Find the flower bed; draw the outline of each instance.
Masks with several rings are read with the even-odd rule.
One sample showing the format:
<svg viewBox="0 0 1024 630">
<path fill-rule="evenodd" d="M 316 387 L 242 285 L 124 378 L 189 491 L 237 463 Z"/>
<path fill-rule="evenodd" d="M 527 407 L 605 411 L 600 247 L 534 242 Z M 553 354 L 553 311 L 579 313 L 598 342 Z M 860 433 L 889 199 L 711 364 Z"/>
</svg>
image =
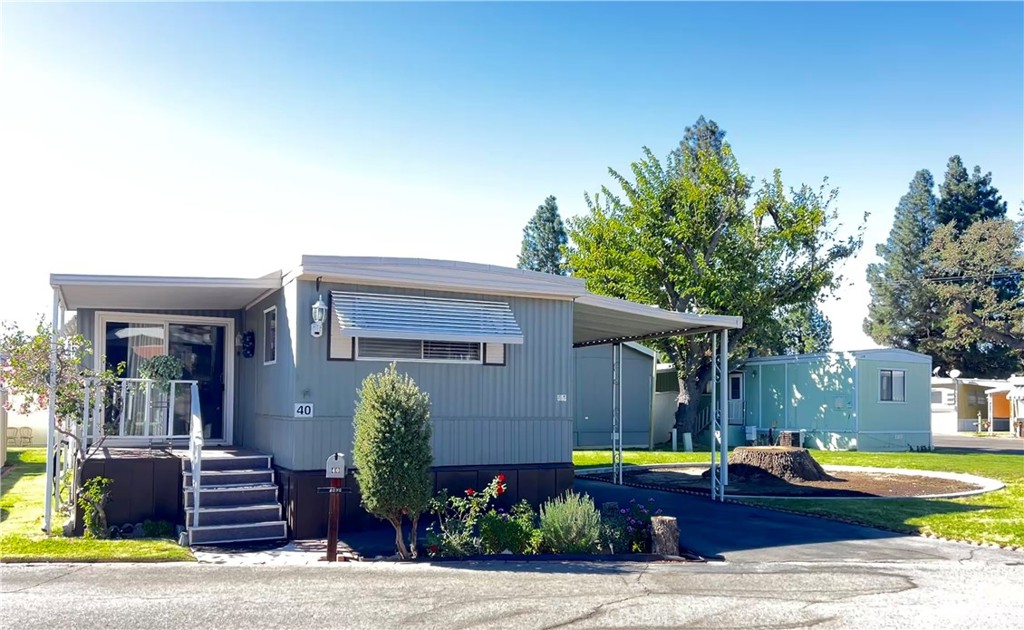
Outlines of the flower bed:
<svg viewBox="0 0 1024 630">
<path fill-rule="evenodd" d="M 514 561 L 541 559 L 575 560 L 580 559 L 647 560 L 655 559 L 702 560 L 694 554 L 675 556 L 651 555 L 651 517 L 662 514 L 652 497 L 645 502 L 632 501 L 625 507 L 610 503 L 599 510 L 589 496 L 570 491 L 543 504 L 538 513 L 524 500 L 505 510 L 493 504 L 506 490 L 504 475 L 498 475 L 483 489 L 468 488 L 460 495 L 450 495 L 443 489 L 431 502 L 429 510 L 436 519 L 427 529 L 427 554 L 432 559 L 500 559 Z"/>
</svg>

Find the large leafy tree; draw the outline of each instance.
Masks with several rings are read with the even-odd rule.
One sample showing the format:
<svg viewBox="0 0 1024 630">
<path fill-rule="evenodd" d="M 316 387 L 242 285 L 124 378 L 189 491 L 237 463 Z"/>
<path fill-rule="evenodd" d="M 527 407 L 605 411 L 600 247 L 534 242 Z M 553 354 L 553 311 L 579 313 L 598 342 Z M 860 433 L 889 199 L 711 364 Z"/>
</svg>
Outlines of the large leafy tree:
<svg viewBox="0 0 1024 630">
<path fill-rule="evenodd" d="M 901 198 L 895 210 L 892 229 L 886 242 L 878 245 L 875 251 L 882 261 L 868 265 L 867 275 L 871 296 L 867 318 L 864 323 L 864 330 L 877 344 L 918 351 L 928 338 L 939 336 L 937 304 L 934 294 L 922 281 L 926 263 L 926 251 L 935 228 L 938 201 L 933 192 L 934 181 L 929 170 L 919 170 L 911 181 L 908 192 Z"/>
<path fill-rule="evenodd" d="M 767 346 L 778 310 L 809 303 L 840 285 L 837 267 L 860 247 L 860 236 L 839 237 L 835 211 L 830 208 L 837 191 L 805 187 L 787 191 L 778 172 L 751 198 L 751 180 L 745 176 L 717 124 L 701 119 L 686 131 L 681 147 L 663 162 L 645 147 L 643 160 L 632 163 L 629 176 L 608 170 L 620 192 L 603 187 L 599 194 L 585 196 L 589 212 L 569 221 L 572 244 L 568 249 L 568 264 L 574 275 L 585 279 L 591 291 L 683 312 L 735 314 L 744 317 L 744 330 L 730 335 L 730 352 Z M 698 397 L 711 373 L 710 339 L 706 334 L 661 340 L 657 344 L 676 366 L 683 412 L 681 431 L 692 432 Z"/>
<path fill-rule="evenodd" d="M 548 196 L 538 208 L 524 229 L 521 251 L 518 262 L 518 268 L 565 276 L 565 269 L 562 248 L 567 244 L 567 237 L 563 221 L 560 216 L 555 196 Z"/>
<path fill-rule="evenodd" d="M 959 234 L 953 221 L 937 229 L 927 252 L 931 260 L 927 284 L 937 295 L 945 308 L 943 323 L 945 331 L 944 345 L 958 349 L 974 344 L 988 344 L 1016 356 L 1019 365 L 1024 353 L 1024 223 L 1005 219 L 989 219 L 973 222 Z"/>
</svg>

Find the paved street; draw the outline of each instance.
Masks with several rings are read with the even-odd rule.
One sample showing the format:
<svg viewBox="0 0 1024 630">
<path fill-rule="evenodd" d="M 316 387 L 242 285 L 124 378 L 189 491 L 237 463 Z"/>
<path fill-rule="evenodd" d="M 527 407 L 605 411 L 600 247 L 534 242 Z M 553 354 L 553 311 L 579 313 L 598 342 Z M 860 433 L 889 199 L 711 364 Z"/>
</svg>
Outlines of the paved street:
<svg viewBox="0 0 1024 630">
<path fill-rule="evenodd" d="M 1008 437 L 982 437 L 934 434 L 933 439 L 933 446 L 940 452 L 974 452 L 1011 453 L 1024 455 L 1024 439 Z"/>
<path fill-rule="evenodd" d="M 720 563 L 673 565 L 541 564 L 466 563 L 441 566 L 371 563 L 292 567 L 250 567 L 207 565 L 3 565 L 0 569 L 0 616 L 6 628 L 406 628 L 586 628 L 590 627 L 787 628 L 1024 628 L 1024 555 L 960 546 L 958 559 L 883 563 L 847 562 L 790 563 Z"/>
</svg>

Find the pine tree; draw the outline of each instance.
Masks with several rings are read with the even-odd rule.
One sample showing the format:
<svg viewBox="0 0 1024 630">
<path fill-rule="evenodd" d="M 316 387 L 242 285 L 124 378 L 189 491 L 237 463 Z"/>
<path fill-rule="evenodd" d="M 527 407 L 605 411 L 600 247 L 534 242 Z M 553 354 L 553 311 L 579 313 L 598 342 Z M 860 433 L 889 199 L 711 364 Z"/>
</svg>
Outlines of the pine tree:
<svg viewBox="0 0 1024 630">
<path fill-rule="evenodd" d="M 936 334 L 937 319 L 935 295 L 923 282 L 925 266 L 925 251 L 929 244 L 936 225 L 937 200 L 933 192 L 934 180 L 928 169 L 916 172 L 907 192 L 901 199 L 895 210 L 894 222 L 887 243 L 877 245 L 876 252 L 883 262 L 869 264 L 867 271 L 871 297 L 868 316 L 864 323 L 864 330 L 876 343 L 911 350 L 920 350 L 923 341 Z"/>
<path fill-rule="evenodd" d="M 562 247 L 567 244 L 567 237 L 563 222 L 559 214 L 555 196 L 548 196 L 524 228 L 522 246 L 517 268 L 565 276 L 565 268 Z"/>
<path fill-rule="evenodd" d="M 824 352 L 830 352 L 833 339 L 831 322 L 821 310 L 816 302 L 810 302 L 786 309 L 780 314 L 779 320 L 782 329 L 781 348 L 781 354 L 804 354 Z"/>
<path fill-rule="evenodd" d="M 980 167 L 975 165 L 972 175 L 969 175 L 959 155 L 954 155 L 949 159 L 944 181 L 940 187 L 940 197 L 937 208 L 937 225 L 945 225 L 955 220 L 957 232 L 961 232 L 977 221 L 988 219 L 1001 219 L 1005 217 L 1008 205 L 1001 198 L 998 191 L 991 183 L 991 172 L 982 175 Z"/>
</svg>

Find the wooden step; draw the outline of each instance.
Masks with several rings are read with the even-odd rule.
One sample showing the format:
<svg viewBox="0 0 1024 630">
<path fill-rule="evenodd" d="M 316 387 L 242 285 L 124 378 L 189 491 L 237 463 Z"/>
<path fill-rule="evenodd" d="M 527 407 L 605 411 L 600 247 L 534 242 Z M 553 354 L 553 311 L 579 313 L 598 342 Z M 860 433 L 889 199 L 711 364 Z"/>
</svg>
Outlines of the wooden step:
<svg viewBox="0 0 1024 630">
<path fill-rule="evenodd" d="M 199 526 L 230 525 L 243 525 L 255 523 L 277 521 L 281 520 L 281 507 L 279 503 L 266 503 L 249 505 L 214 507 L 200 507 L 199 514 Z M 188 508 L 185 514 L 188 528 L 192 528 L 194 510 Z"/>
<path fill-rule="evenodd" d="M 247 454 L 229 456 L 219 455 L 215 457 L 204 457 L 201 462 L 202 472 L 213 471 L 252 470 L 271 470 L 271 459 L 269 455 Z M 190 459 L 182 458 L 182 472 L 189 473 L 192 469 L 192 463 Z"/>
<path fill-rule="evenodd" d="M 274 473 L 272 469 L 249 470 L 204 470 L 201 475 L 200 483 L 202 487 L 221 486 L 228 486 L 241 484 L 252 485 L 272 484 L 274 480 Z M 192 484 L 192 472 L 184 472 L 183 477 L 183 487 L 190 489 Z"/>
<path fill-rule="evenodd" d="M 277 491 L 277 486 L 272 484 L 258 484 L 223 488 L 214 487 L 208 488 L 200 486 L 200 508 L 209 507 L 246 506 L 273 503 L 278 502 Z M 185 508 L 193 508 L 193 491 L 189 488 L 183 491 L 184 504 Z"/>
<path fill-rule="evenodd" d="M 260 523 L 216 525 L 195 527 L 188 530 L 190 546 L 203 545 L 283 539 L 287 538 L 287 524 L 283 521 L 258 522 Z"/>
</svg>

